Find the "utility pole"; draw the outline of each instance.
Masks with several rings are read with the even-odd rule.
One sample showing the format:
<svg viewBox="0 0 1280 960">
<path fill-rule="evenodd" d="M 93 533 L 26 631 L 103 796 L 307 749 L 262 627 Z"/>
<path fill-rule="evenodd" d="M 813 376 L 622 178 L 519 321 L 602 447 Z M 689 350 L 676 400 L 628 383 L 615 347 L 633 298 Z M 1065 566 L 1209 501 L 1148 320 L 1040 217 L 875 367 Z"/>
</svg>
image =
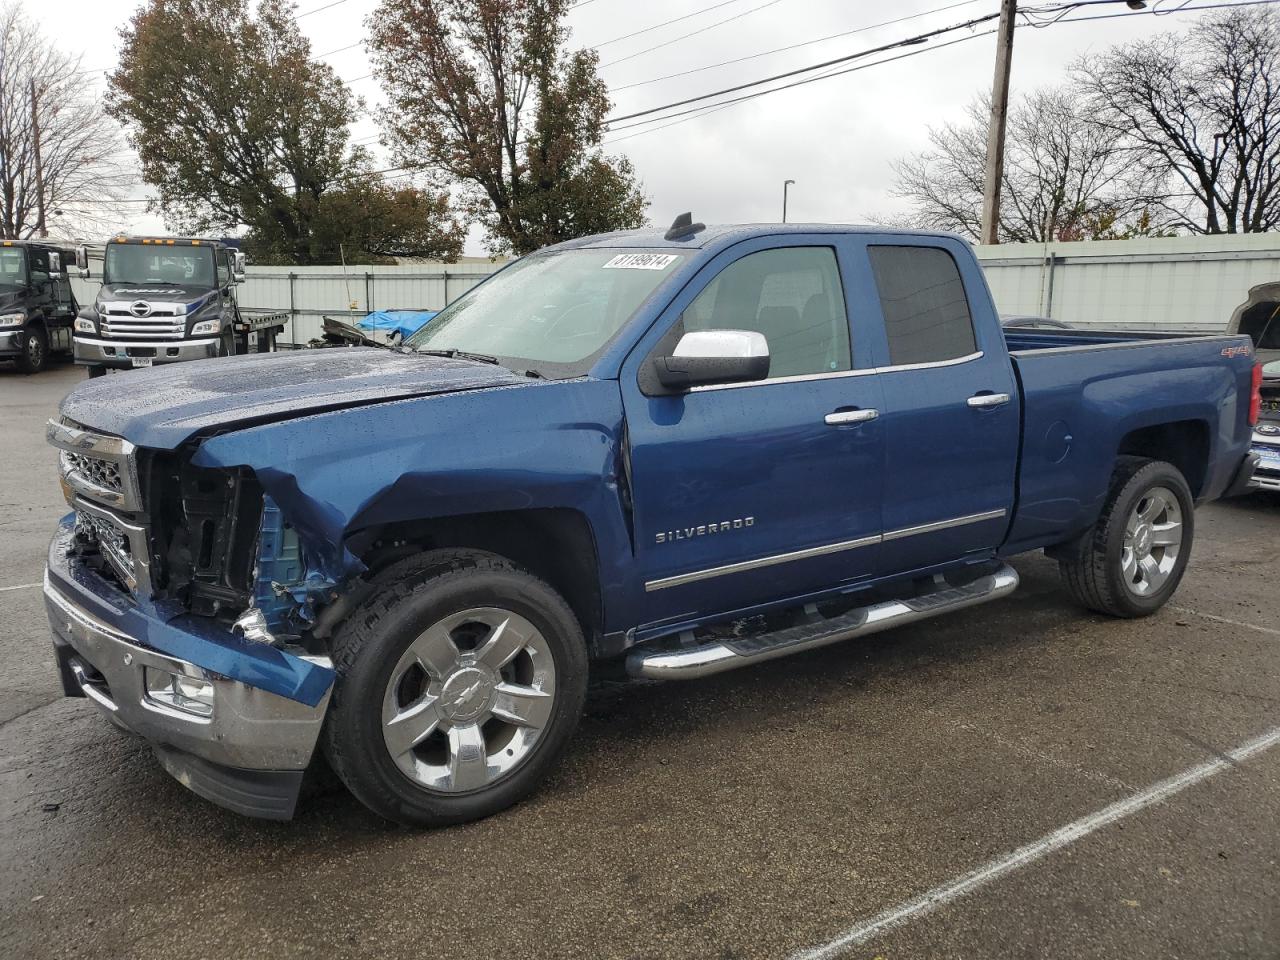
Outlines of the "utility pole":
<svg viewBox="0 0 1280 960">
<path fill-rule="evenodd" d="M 37 94 L 35 81 L 33 77 L 30 83 L 32 130 L 34 148 L 35 175 L 37 196 L 37 216 L 36 231 L 39 238 L 47 238 L 48 233 L 46 228 L 44 186 L 41 152 Z"/>
<path fill-rule="evenodd" d="M 1017 0 L 1002 0 L 997 37 L 997 46 L 985 170 L 981 242 L 985 244 L 997 244 L 1002 177 L 1003 173 L 1005 136 L 1012 52 L 1017 8 Z"/>
<path fill-rule="evenodd" d="M 794 185 L 795 181 L 791 179 L 785 179 L 784 183 L 782 211 L 782 223 L 787 223 L 787 209 L 788 189 L 790 185 Z"/>
</svg>

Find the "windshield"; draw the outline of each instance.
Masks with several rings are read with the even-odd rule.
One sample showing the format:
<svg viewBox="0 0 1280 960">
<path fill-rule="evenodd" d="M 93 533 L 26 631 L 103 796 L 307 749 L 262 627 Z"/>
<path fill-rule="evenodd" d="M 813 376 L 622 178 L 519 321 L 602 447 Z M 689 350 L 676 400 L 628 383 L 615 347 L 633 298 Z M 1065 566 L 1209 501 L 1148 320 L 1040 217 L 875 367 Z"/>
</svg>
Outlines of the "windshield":
<svg viewBox="0 0 1280 960">
<path fill-rule="evenodd" d="M 212 247 L 198 247 L 187 245 L 168 247 L 123 243 L 111 243 L 106 249 L 103 277 L 104 283 L 165 284 L 180 286 L 211 287 L 215 286 L 213 251 Z"/>
<path fill-rule="evenodd" d="M 597 355 L 654 290 L 684 259 L 683 255 L 648 251 L 572 250 L 530 255 L 516 262 L 453 302 L 405 343 L 416 350 L 453 350 L 496 357 L 511 368 L 532 370 L 546 376 L 576 376 L 586 372 L 587 362 Z"/>
<path fill-rule="evenodd" d="M 7 290 L 19 289 L 25 286 L 27 278 L 26 271 L 26 251 L 20 247 L 5 247 L 0 249 L 0 289 Z"/>
</svg>

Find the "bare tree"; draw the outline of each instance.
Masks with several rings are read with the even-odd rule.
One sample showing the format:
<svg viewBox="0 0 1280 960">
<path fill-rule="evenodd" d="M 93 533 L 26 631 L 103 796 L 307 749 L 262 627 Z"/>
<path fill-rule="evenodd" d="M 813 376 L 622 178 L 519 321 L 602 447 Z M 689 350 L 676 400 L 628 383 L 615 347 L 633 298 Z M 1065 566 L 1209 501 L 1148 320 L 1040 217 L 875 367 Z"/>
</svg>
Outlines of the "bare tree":
<svg viewBox="0 0 1280 960">
<path fill-rule="evenodd" d="M 1280 226 L 1280 15 L 1273 10 L 1235 8 L 1205 15 L 1184 35 L 1165 34 L 1080 59 L 1074 69 L 1099 130 L 1129 144 L 1130 163 L 1168 177 L 1173 186 L 1163 205 L 1178 226 L 1199 233 L 1263 232 Z"/>
<path fill-rule="evenodd" d="M 1009 111 L 999 237 L 1008 242 L 1033 242 L 1155 232 L 1161 226 L 1150 217 L 1156 178 L 1131 168 L 1115 135 L 1090 123 L 1069 89 L 1044 89 L 1023 97 Z M 930 149 L 896 162 L 897 183 L 892 193 L 912 203 L 911 222 L 951 230 L 976 238 L 980 236 L 989 108 L 988 98 L 978 98 L 967 108 L 965 121 L 929 129 Z"/>
<path fill-rule="evenodd" d="M 59 52 L 13 0 L 0 7 L 0 236 L 9 239 L 29 238 L 37 232 L 42 186 L 46 225 L 56 234 L 71 236 L 84 232 L 99 232 L 119 222 L 122 196 L 134 181 L 118 127 L 105 115 L 80 66 L 80 58 Z"/>
</svg>

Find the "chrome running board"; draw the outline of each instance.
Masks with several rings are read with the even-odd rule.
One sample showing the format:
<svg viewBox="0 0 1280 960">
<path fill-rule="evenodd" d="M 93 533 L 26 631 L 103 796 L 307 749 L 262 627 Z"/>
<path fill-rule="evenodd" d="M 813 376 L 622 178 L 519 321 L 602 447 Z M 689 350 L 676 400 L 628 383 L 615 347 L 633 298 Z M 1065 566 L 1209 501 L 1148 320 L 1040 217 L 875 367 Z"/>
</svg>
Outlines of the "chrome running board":
<svg viewBox="0 0 1280 960">
<path fill-rule="evenodd" d="M 1019 577 L 1009 565 L 1001 565 L 996 571 L 961 587 L 945 585 L 937 591 L 913 598 L 885 601 L 858 608 L 828 619 L 750 637 L 720 640 L 673 648 L 637 648 L 628 655 L 626 662 L 627 671 L 631 676 L 652 679 L 694 679 L 798 653 L 983 603 L 1006 596 L 1018 587 Z"/>
</svg>

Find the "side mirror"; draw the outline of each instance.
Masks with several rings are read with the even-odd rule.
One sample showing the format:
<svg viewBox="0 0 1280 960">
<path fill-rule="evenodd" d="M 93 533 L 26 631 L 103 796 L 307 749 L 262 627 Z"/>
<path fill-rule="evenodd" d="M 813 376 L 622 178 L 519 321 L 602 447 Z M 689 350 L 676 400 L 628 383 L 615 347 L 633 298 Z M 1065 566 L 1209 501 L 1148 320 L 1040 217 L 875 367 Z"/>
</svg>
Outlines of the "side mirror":
<svg viewBox="0 0 1280 960">
<path fill-rule="evenodd" d="M 246 277 L 246 257 L 244 253 L 240 252 L 234 252 L 232 256 L 232 267 L 233 281 L 238 284 L 244 282 Z"/>
<path fill-rule="evenodd" d="M 767 340 L 761 333 L 739 330 L 690 331 L 682 336 L 671 356 L 659 357 L 653 361 L 657 378 L 663 387 L 675 393 L 699 386 L 757 381 L 767 378 L 771 366 Z"/>
<path fill-rule="evenodd" d="M 61 254 L 55 251 L 50 251 L 48 257 L 49 273 L 52 275 L 61 275 L 63 272 L 63 267 L 61 261 Z"/>
<path fill-rule="evenodd" d="M 89 279 L 90 275 L 88 251 L 87 246 L 81 245 L 76 248 L 76 263 L 79 275 L 81 279 Z"/>
</svg>

